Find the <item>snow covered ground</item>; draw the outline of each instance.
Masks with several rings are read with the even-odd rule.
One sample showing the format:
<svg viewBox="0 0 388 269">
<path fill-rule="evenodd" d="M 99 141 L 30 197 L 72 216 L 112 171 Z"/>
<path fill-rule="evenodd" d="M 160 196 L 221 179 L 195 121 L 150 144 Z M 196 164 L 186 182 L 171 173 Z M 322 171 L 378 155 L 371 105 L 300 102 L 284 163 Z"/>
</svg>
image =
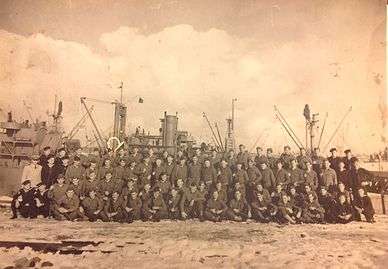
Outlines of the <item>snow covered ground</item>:
<svg viewBox="0 0 388 269">
<path fill-rule="evenodd" d="M 74 222 L 62 222 L 41 219 L 33 220 L 10 220 L 9 212 L 0 214 L 0 268 L 21 268 L 30 264 L 33 258 L 36 268 L 47 266 L 54 268 L 200 268 L 360 268 L 388 268 L 388 216 L 376 216 L 377 223 L 356 222 L 345 225 L 286 225 L 251 223 L 234 223 L 230 222 L 218 223 L 191 221 L 184 222 L 164 221 L 157 223 L 136 222 L 131 224 Z M 20 241 L 27 246 L 22 249 Z M 52 243 L 51 249 L 46 243 Z M 41 250 L 45 248 L 47 253 Z M 39 243 L 44 243 L 42 247 Z"/>
</svg>

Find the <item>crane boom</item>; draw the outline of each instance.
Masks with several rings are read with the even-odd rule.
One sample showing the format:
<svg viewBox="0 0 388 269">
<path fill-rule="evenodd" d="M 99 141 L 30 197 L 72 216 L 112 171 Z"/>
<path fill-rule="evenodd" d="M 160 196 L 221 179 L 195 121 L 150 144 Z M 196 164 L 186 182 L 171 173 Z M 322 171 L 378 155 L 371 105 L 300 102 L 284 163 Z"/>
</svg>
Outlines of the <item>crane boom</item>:
<svg viewBox="0 0 388 269">
<path fill-rule="evenodd" d="M 323 151 L 326 151 L 327 148 L 335 136 L 342 125 L 344 121 L 349 114 L 352 110 L 352 106 L 351 105 L 341 120 L 337 127 L 328 141 L 323 149 Z"/>
</svg>

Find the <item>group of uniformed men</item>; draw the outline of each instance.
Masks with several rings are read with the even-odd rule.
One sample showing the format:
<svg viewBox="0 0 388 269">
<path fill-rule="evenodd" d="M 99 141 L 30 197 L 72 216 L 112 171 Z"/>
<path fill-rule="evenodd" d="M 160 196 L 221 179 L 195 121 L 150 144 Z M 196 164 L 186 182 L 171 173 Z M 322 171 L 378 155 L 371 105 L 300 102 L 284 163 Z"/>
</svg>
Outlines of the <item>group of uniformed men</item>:
<svg viewBox="0 0 388 269">
<path fill-rule="evenodd" d="M 331 156 L 325 159 L 321 156 L 317 147 L 310 156 L 301 148 L 298 156 L 293 155 L 289 146 L 284 146 L 284 152 L 277 158 L 269 147 L 265 153 L 259 146 L 255 156 L 250 155 L 245 149 L 244 145 L 240 145 L 238 154 L 232 150 L 223 155 L 214 150 L 206 152 L 201 149 L 181 149 L 173 156 L 166 151 L 158 155 L 150 148 L 142 152 L 136 147 L 115 152 L 110 150 L 102 156 L 98 149 L 87 155 L 80 149 L 72 153 L 67 152 L 66 148 L 61 148 L 54 154 L 49 146 L 45 148 L 41 156 L 32 156 L 31 163 L 24 168 L 21 188 L 12 201 L 13 218 L 21 217 L 35 218 L 39 216 L 54 218 L 58 220 L 76 220 L 130 222 L 137 220 L 156 221 L 163 219 L 183 220 L 195 218 L 217 222 L 225 220 L 242 222 L 251 219 L 258 222 L 299 223 L 346 223 L 361 219 L 362 214 L 368 222 L 374 222 L 374 212 L 370 197 L 366 193 L 365 189 L 369 184 L 366 171 L 359 167 L 359 160 L 352 156 L 351 150 L 345 150 L 345 157 L 339 157 L 335 148 L 330 149 Z"/>
</svg>

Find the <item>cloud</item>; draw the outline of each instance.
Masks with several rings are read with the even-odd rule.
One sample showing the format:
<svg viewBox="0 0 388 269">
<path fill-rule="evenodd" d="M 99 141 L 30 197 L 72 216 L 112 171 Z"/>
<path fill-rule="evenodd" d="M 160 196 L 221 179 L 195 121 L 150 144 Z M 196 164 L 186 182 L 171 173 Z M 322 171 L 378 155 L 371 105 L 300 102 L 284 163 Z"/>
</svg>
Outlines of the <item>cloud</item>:
<svg viewBox="0 0 388 269">
<path fill-rule="evenodd" d="M 372 150 L 363 146 L 365 139 L 373 150 L 381 146 L 378 137 L 371 134 L 382 132 L 379 116 L 378 101 L 381 95 L 380 88 L 375 84 L 371 84 L 368 75 L 368 65 L 365 59 L 369 52 L 367 46 L 337 44 L 337 46 L 346 46 L 349 51 L 338 50 L 331 41 L 318 38 L 311 34 L 302 42 L 292 42 L 267 46 L 256 46 L 256 40 L 235 37 L 222 30 L 212 29 L 205 32 L 198 31 L 189 25 L 177 25 L 149 35 L 143 35 L 135 28 L 121 27 L 113 32 L 101 34 L 100 47 L 94 50 L 80 43 L 53 39 L 42 34 L 25 37 L 0 30 L 0 87 L 2 95 L 0 106 L 16 110 L 20 116 L 26 117 L 21 100 L 25 100 L 34 107 L 34 115 L 44 117 L 46 109 L 52 109 L 55 93 L 64 101 L 65 127 L 69 130 L 81 116 L 82 112 L 79 101 L 80 96 L 109 100 L 117 99 L 119 95 L 118 84 L 124 81 L 124 97 L 129 107 L 128 126 L 134 131 L 135 126 L 141 125 L 155 133 L 159 132 L 159 119 L 165 110 L 173 114 L 177 111 L 180 118 L 179 127 L 190 132 L 198 138 L 210 141 L 210 133 L 201 114 L 206 111 L 212 123 L 217 120 L 223 135 L 226 127 L 225 119 L 230 116 L 231 99 L 237 96 L 236 111 L 237 142 L 247 144 L 249 149 L 264 130 L 263 140 L 258 143 L 263 146 L 273 146 L 279 150 L 284 143 L 292 144 L 274 118 L 273 105 L 277 104 L 303 141 L 304 135 L 304 124 L 302 112 L 305 103 L 310 103 L 314 110 L 321 113 L 322 120 L 326 110 L 331 114 L 326 129 L 332 132 L 350 104 L 355 108 L 348 120 L 349 128 L 358 128 L 346 131 L 346 123 L 340 131 L 344 139 L 332 142 L 352 147 L 359 151 Z M 95 104 L 97 121 L 103 130 L 112 126 L 112 106 L 103 104 Z M 137 96 L 144 97 L 144 104 L 136 104 Z"/>
</svg>

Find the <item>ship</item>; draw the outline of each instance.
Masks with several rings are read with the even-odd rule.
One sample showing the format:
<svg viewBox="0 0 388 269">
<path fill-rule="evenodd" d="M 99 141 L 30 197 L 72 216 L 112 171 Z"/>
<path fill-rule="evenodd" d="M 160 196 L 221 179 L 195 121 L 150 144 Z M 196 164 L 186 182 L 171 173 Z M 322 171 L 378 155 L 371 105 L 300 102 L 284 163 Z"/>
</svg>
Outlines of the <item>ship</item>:
<svg viewBox="0 0 388 269">
<path fill-rule="evenodd" d="M 0 195 L 9 196 L 16 192 L 20 186 L 24 167 L 29 161 L 32 155 L 40 154 L 44 147 L 49 146 L 52 148 L 53 152 L 64 145 L 65 141 L 64 132 L 61 126 L 62 118 L 62 102 L 59 102 L 52 116 L 53 122 L 49 124 L 47 121 L 40 121 L 30 122 L 28 119 L 21 122 L 14 120 L 12 112 L 8 112 L 7 118 L 5 122 L 0 122 Z"/>
</svg>

